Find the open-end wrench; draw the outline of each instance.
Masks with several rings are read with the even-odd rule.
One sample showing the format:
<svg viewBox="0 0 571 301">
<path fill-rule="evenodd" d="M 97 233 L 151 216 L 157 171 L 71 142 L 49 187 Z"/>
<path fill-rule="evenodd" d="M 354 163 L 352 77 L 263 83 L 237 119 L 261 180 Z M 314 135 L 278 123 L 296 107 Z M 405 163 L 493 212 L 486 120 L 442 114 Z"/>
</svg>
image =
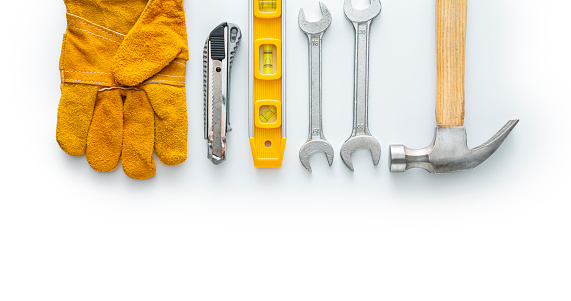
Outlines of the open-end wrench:
<svg viewBox="0 0 571 301">
<path fill-rule="evenodd" d="M 302 31 L 307 34 L 309 42 L 310 92 L 310 108 L 309 121 L 310 125 L 308 141 L 302 147 L 299 153 L 300 160 L 302 164 L 307 170 L 312 171 L 309 160 L 310 156 L 316 153 L 322 152 L 326 155 L 329 165 L 333 165 L 334 151 L 330 142 L 328 142 L 324 136 L 322 128 L 322 91 L 321 86 L 322 82 L 321 78 L 322 74 L 321 60 L 322 48 L 322 38 L 332 21 L 332 16 L 328 9 L 324 4 L 320 2 L 320 6 L 322 14 L 322 19 L 316 22 L 308 22 L 302 8 L 299 13 L 299 26 Z"/>
<path fill-rule="evenodd" d="M 351 156 L 353 152 L 359 149 L 369 149 L 372 155 L 374 165 L 377 166 L 380 160 L 381 152 L 381 146 L 378 140 L 370 134 L 368 123 L 368 99 L 369 67 L 369 55 L 370 27 L 372 22 L 380 13 L 382 8 L 380 0 L 371 0 L 371 4 L 366 10 L 356 10 L 352 5 L 351 0 L 345 0 L 344 7 L 344 11 L 347 18 L 353 23 L 356 33 L 355 68 L 354 115 L 354 121 L 352 135 L 343 145 L 341 149 L 341 158 L 350 170 L 354 170 Z"/>
</svg>

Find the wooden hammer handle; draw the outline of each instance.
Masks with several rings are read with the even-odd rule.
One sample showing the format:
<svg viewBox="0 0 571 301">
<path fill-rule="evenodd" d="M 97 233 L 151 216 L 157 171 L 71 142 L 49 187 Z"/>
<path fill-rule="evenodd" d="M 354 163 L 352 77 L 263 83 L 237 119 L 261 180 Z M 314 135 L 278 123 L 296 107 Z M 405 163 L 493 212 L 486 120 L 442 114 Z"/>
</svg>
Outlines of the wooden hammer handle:
<svg viewBox="0 0 571 301">
<path fill-rule="evenodd" d="M 438 74 L 436 115 L 439 127 L 460 127 L 464 125 L 465 106 L 464 91 L 465 63 L 466 36 L 467 14 L 467 0 L 436 0 L 437 62 L 437 70 Z"/>
</svg>

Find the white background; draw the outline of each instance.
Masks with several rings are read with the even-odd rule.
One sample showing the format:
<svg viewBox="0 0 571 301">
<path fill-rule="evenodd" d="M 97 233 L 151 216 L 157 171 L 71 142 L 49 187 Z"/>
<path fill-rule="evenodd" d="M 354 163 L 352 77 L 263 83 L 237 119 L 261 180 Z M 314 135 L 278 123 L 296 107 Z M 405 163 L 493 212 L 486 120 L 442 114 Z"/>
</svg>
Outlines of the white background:
<svg viewBox="0 0 571 301">
<path fill-rule="evenodd" d="M 247 137 L 247 0 L 185 0 L 191 53 L 187 87 L 190 124 L 189 161 L 176 168 L 167 167 L 158 162 L 158 177 L 145 181 L 131 180 L 120 170 L 104 175 L 91 170 L 84 158 L 72 158 L 59 149 L 55 139 L 56 115 L 60 95 L 58 65 L 61 37 L 66 28 L 64 1 L 3 1 L 1 24 L 1 81 L 2 173 L 0 209 L 0 300 L 55 300 L 59 301 L 116 300 L 276 301 L 281 300 L 571 300 L 571 264 L 570 129 L 571 2 L 562 0 L 469 0 L 466 90 L 466 124 L 472 148 L 490 138 L 508 119 L 521 118 L 521 123 L 494 156 L 475 170 L 457 174 L 436 176 L 417 169 L 404 174 L 389 174 L 387 163 L 388 144 L 401 143 L 420 148 L 430 144 L 433 135 L 436 71 L 434 27 L 434 0 L 384 0 L 382 15 L 373 22 L 371 44 L 370 130 L 383 144 L 382 164 L 375 169 L 366 150 L 354 154 L 355 174 L 346 169 L 337 153 L 352 129 L 354 30 L 343 14 L 341 0 L 323 0 L 333 14 L 333 23 L 324 37 L 324 130 L 337 151 L 334 166 L 329 168 L 323 155 L 312 158 L 313 174 L 306 172 L 298 160 L 298 150 L 306 140 L 308 124 L 307 39 L 297 26 L 297 12 L 302 6 L 311 20 L 319 18 L 318 1 L 288 0 L 288 144 L 282 170 L 255 170 Z M 233 131 L 229 136 L 228 161 L 216 168 L 206 158 L 206 144 L 202 136 L 202 49 L 208 33 L 223 20 L 240 24 L 245 35 L 232 71 Z M 355 6 L 366 6 L 366 1 L 356 1 Z"/>
</svg>

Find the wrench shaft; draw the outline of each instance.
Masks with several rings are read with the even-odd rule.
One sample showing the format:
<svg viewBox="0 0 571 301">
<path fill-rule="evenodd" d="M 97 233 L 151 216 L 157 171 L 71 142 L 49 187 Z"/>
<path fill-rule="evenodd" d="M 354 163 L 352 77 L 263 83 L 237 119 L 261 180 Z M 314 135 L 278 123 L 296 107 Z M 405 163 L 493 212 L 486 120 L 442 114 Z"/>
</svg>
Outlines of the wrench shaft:
<svg viewBox="0 0 571 301">
<path fill-rule="evenodd" d="M 371 21 L 361 23 L 354 23 L 356 33 L 355 54 L 355 72 L 354 111 L 354 116 L 353 135 L 370 135 L 368 124 L 368 100 L 369 68 L 369 52 L 370 30 Z"/>
<path fill-rule="evenodd" d="M 308 140 L 325 139 L 323 138 L 322 121 L 322 48 L 322 41 L 323 33 L 308 35 L 309 45 L 309 64 L 310 68 L 309 72 L 310 76 L 309 80 L 310 82 L 310 127 Z"/>
</svg>

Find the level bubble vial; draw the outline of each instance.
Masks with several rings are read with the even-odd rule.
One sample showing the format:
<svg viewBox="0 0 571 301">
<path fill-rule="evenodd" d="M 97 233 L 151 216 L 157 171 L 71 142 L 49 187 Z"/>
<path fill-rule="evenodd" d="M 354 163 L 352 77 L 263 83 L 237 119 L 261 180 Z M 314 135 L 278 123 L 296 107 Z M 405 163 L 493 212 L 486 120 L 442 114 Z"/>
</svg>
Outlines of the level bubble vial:
<svg viewBox="0 0 571 301">
<path fill-rule="evenodd" d="M 265 124 L 272 123 L 276 121 L 277 119 L 277 108 L 274 106 L 263 106 L 261 107 L 260 108 L 260 121 Z"/>
<path fill-rule="evenodd" d="M 274 62 L 276 61 L 276 47 L 273 45 L 269 44 L 265 44 L 261 46 L 260 50 L 261 54 L 260 56 L 261 60 L 260 67 L 260 73 L 264 75 L 273 75 L 276 73 L 275 66 Z"/>
<path fill-rule="evenodd" d="M 272 13 L 276 11 L 277 7 L 277 1 L 275 0 L 260 0 L 259 3 L 259 9 L 261 12 L 268 13 Z"/>
</svg>

